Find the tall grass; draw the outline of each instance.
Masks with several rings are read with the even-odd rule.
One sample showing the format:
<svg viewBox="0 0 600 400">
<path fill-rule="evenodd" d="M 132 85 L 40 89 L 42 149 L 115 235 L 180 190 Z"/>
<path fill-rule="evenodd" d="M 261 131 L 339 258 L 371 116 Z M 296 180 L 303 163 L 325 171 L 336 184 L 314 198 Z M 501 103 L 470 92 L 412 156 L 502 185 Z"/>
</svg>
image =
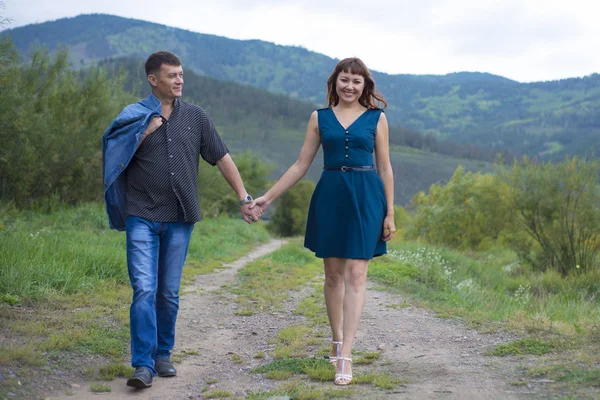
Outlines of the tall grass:
<svg viewBox="0 0 600 400">
<path fill-rule="evenodd" d="M 46 214 L 34 213 L 18 213 L 10 218 L 4 218 L 0 228 L 0 296 L 40 299 L 51 292 L 68 294 L 95 288 L 108 279 L 120 283 L 128 283 L 125 240 L 125 234 L 109 229 L 105 212 L 102 206 L 97 204 L 88 204 L 74 208 L 66 208 Z M 189 248 L 188 259 L 198 263 L 228 260 L 244 253 L 252 246 L 269 238 L 262 224 L 250 226 L 240 220 L 219 218 L 205 220 L 196 225 Z"/>
<path fill-rule="evenodd" d="M 533 331 L 545 331 L 559 334 L 596 333 L 600 325 L 600 271 L 576 274 L 565 277 L 554 271 L 536 272 L 518 263 L 515 253 L 501 249 L 496 249 L 483 253 L 464 254 L 459 252 L 414 242 L 390 245 L 389 255 L 378 259 L 370 265 L 369 278 L 409 292 L 431 307 L 446 316 L 460 316 L 476 324 L 489 324 Z"/>
</svg>

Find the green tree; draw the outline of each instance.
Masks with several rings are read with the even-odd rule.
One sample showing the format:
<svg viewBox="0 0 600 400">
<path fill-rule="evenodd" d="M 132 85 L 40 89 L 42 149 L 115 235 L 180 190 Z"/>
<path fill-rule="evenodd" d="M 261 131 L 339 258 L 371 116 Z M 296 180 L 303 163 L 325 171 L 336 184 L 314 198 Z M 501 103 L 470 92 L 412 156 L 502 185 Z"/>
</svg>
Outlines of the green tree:
<svg viewBox="0 0 600 400">
<path fill-rule="evenodd" d="M 3 50 L 1 58 L 0 80 L 3 84 L 0 94 L 0 199 L 14 201 L 20 207 L 40 204 L 52 198 L 69 203 L 101 199 L 101 135 L 114 117 L 126 104 L 132 102 L 133 98 L 122 90 L 125 74 L 109 80 L 101 69 L 92 69 L 82 73 L 70 70 L 67 60 L 67 51 L 61 50 L 52 58 L 47 51 L 40 49 L 34 52 L 26 65 L 19 64 L 10 41 L 1 37 L 0 46 Z"/>
<path fill-rule="evenodd" d="M 538 269 L 543 270 L 550 268 L 555 269 L 564 275 L 577 270 L 585 271 L 598 267 L 597 255 L 600 250 L 600 190 L 598 185 L 599 161 L 588 161 L 577 158 L 570 158 L 558 164 L 533 162 L 527 158 L 520 162 L 515 162 L 511 168 L 501 169 L 501 176 L 510 189 L 508 198 L 524 230 L 538 246 L 532 250 L 517 245 L 515 249 L 528 261 Z"/>
<path fill-rule="evenodd" d="M 224 179 L 217 168 L 213 168 L 201 163 L 199 171 L 198 189 L 199 193 L 199 199 L 202 210 L 203 216 L 208 217 L 213 217 L 225 214 L 232 216 L 238 216 L 240 207 L 238 198 Z M 246 152 L 241 154 L 233 156 L 235 162 L 241 175 L 248 193 L 256 196 L 266 190 L 269 182 L 268 178 L 270 174 L 274 169 L 274 165 L 263 161 L 259 156 L 250 152 Z"/>
<path fill-rule="evenodd" d="M 434 184 L 430 187 L 429 194 L 421 192 L 414 196 L 412 202 L 415 212 L 412 223 L 407 233 L 407 238 L 422 238 L 430 242 L 458 248 L 474 248 L 487 245 L 491 241 L 497 240 L 501 234 L 511 224 L 511 214 L 503 195 L 508 190 L 505 184 L 498 181 L 494 175 L 477 173 L 465 172 L 463 167 L 459 166 L 448 183 L 444 186 Z"/>
<path fill-rule="evenodd" d="M 269 226 L 270 230 L 279 235 L 288 237 L 302 234 L 305 232 L 308 210 L 312 194 L 316 186 L 310 181 L 306 180 L 302 180 L 280 197 Z"/>
</svg>

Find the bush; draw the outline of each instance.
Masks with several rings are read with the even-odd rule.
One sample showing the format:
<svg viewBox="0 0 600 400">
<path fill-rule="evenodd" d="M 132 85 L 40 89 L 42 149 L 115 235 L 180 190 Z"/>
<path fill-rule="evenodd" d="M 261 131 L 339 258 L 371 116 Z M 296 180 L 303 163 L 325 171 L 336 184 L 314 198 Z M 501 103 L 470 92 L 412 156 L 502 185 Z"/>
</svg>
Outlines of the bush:
<svg viewBox="0 0 600 400">
<path fill-rule="evenodd" d="M 308 210 L 312 194 L 315 188 L 315 184 L 307 180 L 302 180 L 280 197 L 268 229 L 277 234 L 283 236 L 291 236 L 300 235 L 305 232 L 306 222 L 308 215 Z"/>
<path fill-rule="evenodd" d="M 240 209 L 239 200 L 229 185 L 223 178 L 218 168 L 202 163 L 199 169 L 199 182 L 198 186 L 200 206 L 204 217 L 216 217 L 222 215 L 239 216 Z M 255 196 L 266 191 L 269 182 L 268 177 L 274 168 L 274 165 L 263 161 L 259 156 L 250 152 L 246 152 L 241 154 L 233 156 L 234 160 L 242 178 L 247 191 L 252 195 Z"/>
<path fill-rule="evenodd" d="M 404 239 L 407 230 L 410 226 L 411 222 L 411 217 L 403 207 L 398 206 L 394 206 L 394 223 L 397 230 L 395 237 L 400 240 Z"/>
<path fill-rule="evenodd" d="M 422 192 L 415 195 L 412 200 L 412 206 L 417 209 L 407 233 L 407 238 L 421 238 L 431 243 L 449 246 L 456 248 L 473 248 L 482 247 L 482 244 L 489 245 L 500 237 L 503 231 L 511 226 L 512 216 L 506 201 L 507 186 L 498 180 L 494 175 L 477 173 L 465 172 L 463 167 L 459 166 L 448 183 L 444 186 L 434 184 L 430 188 L 428 195 Z"/>
<path fill-rule="evenodd" d="M 510 205 L 514 210 L 521 227 L 535 245 L 523 246 L 523 241 L 513 241 L 513 247 L 523 259 L 527 260 L 538 270 L 554 269 L 564 275 L 574 271 L 586 271 L 598 267 L 597 255 L 600 250 L 600 193 L 598 187 L 598 162 L 573 158 L 557 164 L 532 162 L 528 159 L 513 164 L 512 168 L 503 168 L 500 172 L 501 178 L 509 188 L 508 198 Z"/>
<path fill-rule="evenodd" d="M 51 198 L 68 203 L 98 200 L 102 196 L 101 167 L 101 137 L 103 132 L 124 105 L 134 99 L 123 91 L 124 73 L 110 80 L 101 69 L 92 69 L 82 73 L 68 69 L 67 51 L 59 51 L 53 58 L 44 49 L 32 53 L 31 61 L 24 65 L 20 64 L 13 46 L 8 39 L 0 38 L 0 143 L 0 199 L 14 202 L 19 208 L 36 206 Z"/>
</svg>

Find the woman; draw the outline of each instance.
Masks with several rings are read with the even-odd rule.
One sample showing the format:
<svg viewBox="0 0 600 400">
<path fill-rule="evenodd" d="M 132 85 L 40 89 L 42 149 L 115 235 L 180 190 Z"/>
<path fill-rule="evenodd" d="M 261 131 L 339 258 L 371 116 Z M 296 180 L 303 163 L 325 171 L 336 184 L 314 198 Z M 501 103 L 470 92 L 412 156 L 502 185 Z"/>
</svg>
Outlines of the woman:
<svg viewBox="0 0 600 400">
<path fill-rule="evenodd" d="M 339 62 L 327 82 L 329 107 L 313 112 L 308 123 L 306 138 L 298 159 L 266 194 L 255 200 L 254 205 L 263 209 L 294 185 L 305 175 L 322 143 L 324 152 L 324 170 L 314 192 L 310 205 L 305 240 L 305 246 L 324 259 L 325 280 L 324 289 L 326 306 L 333 337 L 333 345 L 330 360 L 336 367 L 335 384 L 347 385 L 352 381 L 351 351 L 365 302 L 367 269 L 370 259 L 386 253 L 386 242 L 395 234 L 393 202 L 394 193 L 393 176 L 389 155 L 388 128 L 386 117 L 379 105 L 388 106 L 376 91 L 374 82 L 365 64 L 359 58 L 348 58 Z M 373 164 L 373 152 L 376 160 Z"/>
</svg>

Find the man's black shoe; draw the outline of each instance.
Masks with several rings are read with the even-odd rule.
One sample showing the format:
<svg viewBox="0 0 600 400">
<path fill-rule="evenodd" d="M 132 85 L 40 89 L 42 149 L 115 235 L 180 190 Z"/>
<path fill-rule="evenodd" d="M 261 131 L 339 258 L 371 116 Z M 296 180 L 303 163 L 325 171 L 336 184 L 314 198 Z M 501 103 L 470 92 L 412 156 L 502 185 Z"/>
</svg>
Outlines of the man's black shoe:
<svg viewBox="0 0 600 400">
<path fill-rule="evenodd" d="M 155 361 L 155 368 L 159 377 L 171 377 L 175 376 L 177 372 L 172 363 L 169 359 L 165 358 L 163 359 L 159 359 Z"/>
<path fill-rule="evenodd" d="M 140 389 L 148 388 L 152 386 L 152 380 L 153 380 L 151 371 L 145 367 L 137 367 L 134 373 L 127 381 L 127 385 L 135 388 Z"/>
</svg>

